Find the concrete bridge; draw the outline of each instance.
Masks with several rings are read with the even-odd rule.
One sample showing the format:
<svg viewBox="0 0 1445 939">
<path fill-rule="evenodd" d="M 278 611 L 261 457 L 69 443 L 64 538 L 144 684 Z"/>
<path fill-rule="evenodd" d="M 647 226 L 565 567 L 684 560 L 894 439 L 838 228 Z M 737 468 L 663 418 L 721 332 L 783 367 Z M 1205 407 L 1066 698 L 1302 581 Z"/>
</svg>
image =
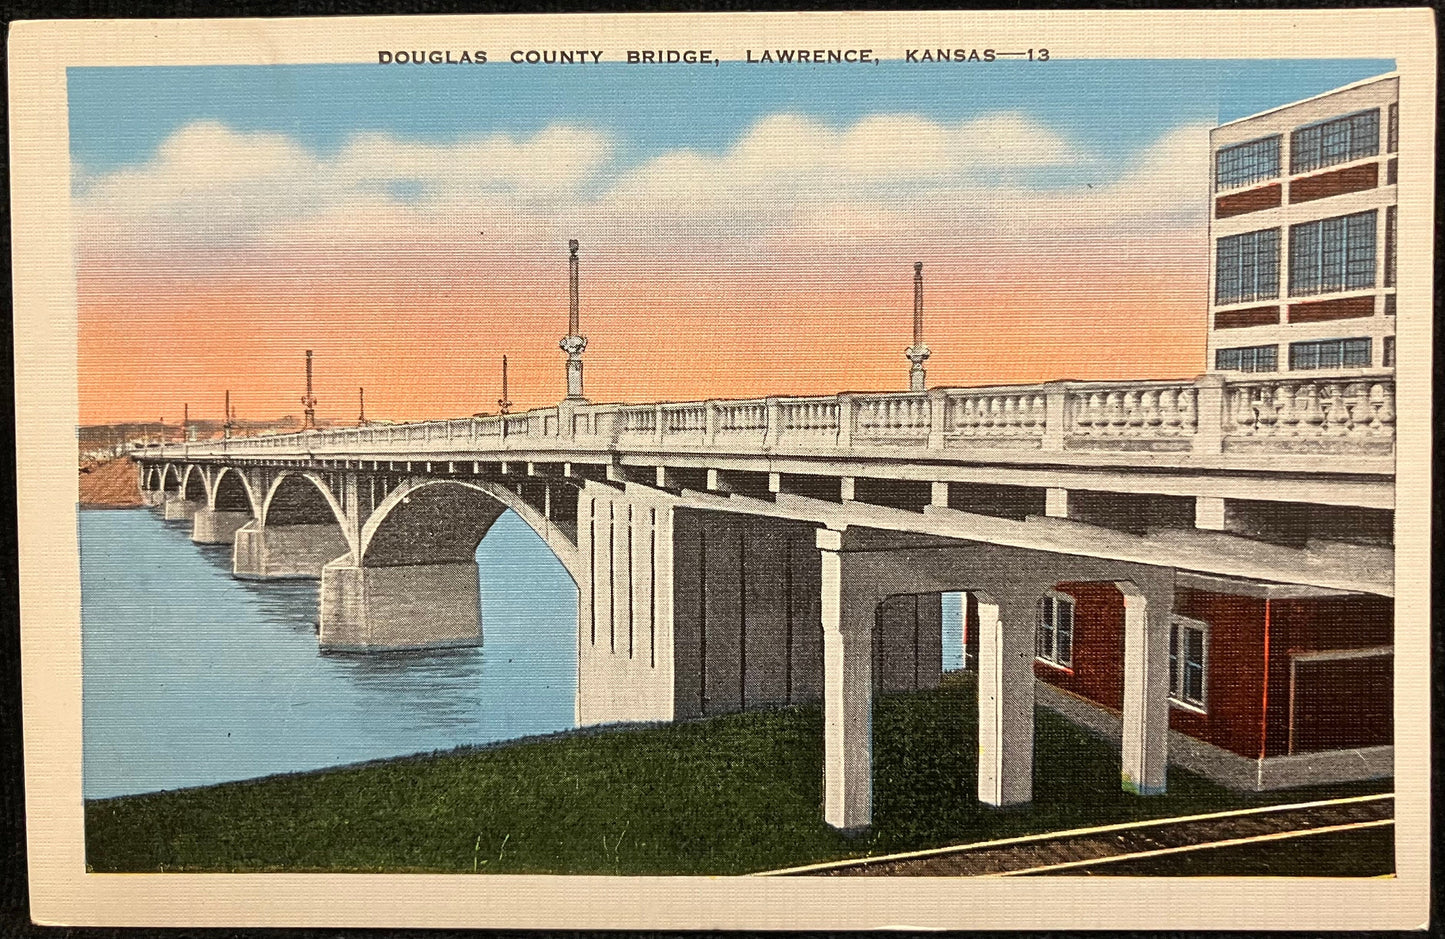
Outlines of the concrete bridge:
<svg viewBox="0 0 1445 939">
<path fill-rule="evenodd" d="M 1040 599 L 1061 582 L 1117 584 L 1125 608 L 1122 781 L 1143 795 L 1164 789 L 1168 725 L 1169 622 L 1177 584 L 1223 578 L 1388 596 L 1393 595 L 1394 373 L 1355 371 L 1142 382 L 1056 382 L 1039 385 L 635 405 L 594 405 L 572 397 L 551 408 L 510 415 L 215 440 L 136 449 L 146 498 L 170 519 L 192 518 L 196 542 L 233 543 L 236 577 L 320 579 L 320 646 L 366 651 L 481 642 L 475 549 L 499 514 L 511 508 L 552 548 L 579 587 L 577 723 L 680 720 L 752 707 L 822 699 L 825 712 L 825 818 L 839 829 L 863 828 L 871 819 L 871 706 L 874 693 L 933 686 L 940 676 L 941 593 L 968 592 L 979 665 L 979 799 L 994 806 L 1030 801 L 1032 791 L 1035 632 Z"/>
</svg>

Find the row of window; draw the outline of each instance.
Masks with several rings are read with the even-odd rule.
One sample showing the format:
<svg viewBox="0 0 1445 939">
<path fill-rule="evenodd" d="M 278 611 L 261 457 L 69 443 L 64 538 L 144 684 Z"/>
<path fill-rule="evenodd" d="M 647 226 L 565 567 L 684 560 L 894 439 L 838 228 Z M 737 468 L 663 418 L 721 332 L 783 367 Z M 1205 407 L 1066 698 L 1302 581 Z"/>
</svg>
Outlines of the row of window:
<svg viewBox="0 0 1445 939">
<path fill-rule="evenodd" d="M 1290 139 L 1290 173 L 1296 174 L 1375 155 L 1379 152 L 1380 110 L 1375 108 L 1305 126 L 1292 131 Z M 1215 158 L 1215 189 L 1219 191 L 1247 186 L 1280 175 L 1282 135 L 1272 136 L 1218 149 Z M 1388 111 L 1387 152 L 1395 152 L 1398 147 L 1398 105 L 1391 104 Z"/>
<path fill-rule="evenodd" d="M 1293 297 L 1375 287 L 1376 276 L 1377 211 L 1369 211 L 1313 221 L 1289 226 L 1289 295 Z M 1280 287 L 1280 229 L 1271 228 L 1218 238 L 1216 245 L 1215 303 L 1220 305 L 1278 298 Z M 1386 229 L 1385 286 L 1393 286 L 1395 279 L 1396 235 L 1396 206 L 1386 208 Z"/>
<path fill-rule="evenodd" d="M 1349 338 L 1294 342 L 1289 345 L 1289 367 L 1290 371 L 1347 368 L 1365 368 L 1371 366 L 1372 340 L 1366 336 Z M 1273 372 L 1278 370 L 1278 346 L 1272 344 L 1265 345 L 1216 349 L 1215 370 L 1250 372 Z M 1385 366 L 1394 366 L 1394 337 L 1386 337 L 1384 349 Z"/>
<path fill-rule="evenodd" d="M 1205 705 L 1205 677 L 1207 646 L 1207 627 L 1201 622 L 1176 618 L 1171 624 L 1170 643 L 1170 696 L 1176 701 L 1202 710 Z M 1074 602 L 1065 595 L 1051 594 L 1039 600 L 1036 627 L 1036 655 L 1039 660 L 1060 668 L 1073 668 Z"/>
</svg>

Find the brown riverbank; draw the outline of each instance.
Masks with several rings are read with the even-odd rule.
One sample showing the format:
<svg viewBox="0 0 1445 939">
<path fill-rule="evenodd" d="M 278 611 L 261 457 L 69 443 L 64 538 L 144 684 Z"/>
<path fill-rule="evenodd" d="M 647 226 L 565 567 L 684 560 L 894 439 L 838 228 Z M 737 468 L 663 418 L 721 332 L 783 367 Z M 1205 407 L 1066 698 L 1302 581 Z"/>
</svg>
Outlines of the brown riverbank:
<svg viewBox="0 0 1445 939">
<path fill-rule="evenodd" d="M 79 466 L 79 486 L 80 506 L 87 508 L 135 508 L 143 505 L 139 489 L 138 465 L 130 457 L 121 457 L 104 462 L 86 461 Z"/>
</svg>

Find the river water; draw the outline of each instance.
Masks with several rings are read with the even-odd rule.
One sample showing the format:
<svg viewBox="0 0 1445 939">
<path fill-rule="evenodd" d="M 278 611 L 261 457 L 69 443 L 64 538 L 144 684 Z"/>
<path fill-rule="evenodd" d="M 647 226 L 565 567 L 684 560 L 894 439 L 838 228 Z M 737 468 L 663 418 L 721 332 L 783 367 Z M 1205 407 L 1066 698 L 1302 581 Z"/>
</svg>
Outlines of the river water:
<svg viewBox="0 0 1445 939">
<path fill-rule="evenodd" d="M 478 548 L 484 644 L 483 648 L 400 654 L 319 654 L 316 641 L 318 598 L 316 581 L 247 582 L 230 576 L 230 546 L 197 546 L 189 540 L 190 523 L 164 522 L 149 510 L 82 510 L 79 514 L 82 586 L 84 797 L 96 798 L 194 786 L 502 740 L 573 727 L 576 681 L 576 586 L 545 544 L 512 512 L 503 513 Z M 958 595 L 944 599 L 943 667 L 958 668 L 961 652 Z"/>
<path fill-rule="evenodd" d="M 510 511 L 498 520 L 477 550 L 482 598 L 484 647 L 423 654 L 321 655 L 316 647 L 317 585 L 316 581 L 246 582 L 231 577 L 229 546 L 198 546 L 189 541 L 189 523 L 163 522 L 149 510 L 82 510 L 79 514 L 82 586 L 84 797 L 95 798 L 207 784 L 551 732 L 574 726 L 577 588 L 547 546 Z"/>
</svg>

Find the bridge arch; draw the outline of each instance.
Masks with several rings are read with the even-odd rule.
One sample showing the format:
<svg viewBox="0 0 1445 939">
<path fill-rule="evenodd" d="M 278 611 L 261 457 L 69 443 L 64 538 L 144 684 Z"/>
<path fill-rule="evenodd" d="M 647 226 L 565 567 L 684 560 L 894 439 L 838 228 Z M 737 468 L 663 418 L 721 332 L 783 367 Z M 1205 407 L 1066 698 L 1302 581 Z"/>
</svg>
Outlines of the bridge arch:
<svg viewBox="0 0 1445 939">
<path fill-rule="evenodd" d="M 337 524 L 354 553 L 356 546 L 353 542 L 345 511 L 325 480 L 318 474 L 302 471 L 283 471 L 272 480 L 263 501 L 260 516 L 261 527 L 295 525 Z"/>
<path fill-rule="evenodd" d="M 361 530 L 360 566 L 375 567 L 472 560 L 481 541 L 504 510 L 511 509 L 547 544 L 576 584 L 579 580 L 578 556 L 575 544 L 532 505 L 511 489 L 482 480 L 409 479 L 387 494 L 376 506 Z"/>
<path fill-rule="evenodd" d="M 175 464 L 167 463 L 161 471 L 161 488 L 167 493 L 177 493 L 181 492 L 182 478 L 181 472 Z"/>
<path fill-rule="evenodd" d="M 236 467 L 222 467 L 212 482 L 209 505 L 211 511 L 226 512 L 248 512 L 257 519 L 261 515 L 254 489 L 246 474 Z"/>
<path fill-rule="evenodd" d="M 146 491 L 153 491 L 160 488 L 162 479 L 162 470 L 153 464 L 143 465 L 142 484 L 142 489 Z"/>
<path fill-rule="evenodd" d="M 185 469 L 181 477 L 180 490 L 183 499 L 202 504 L 209 504 L 210 498 L 210 484 L 205 469 L 197 464 L 190 464 Z"/>
</svg>

